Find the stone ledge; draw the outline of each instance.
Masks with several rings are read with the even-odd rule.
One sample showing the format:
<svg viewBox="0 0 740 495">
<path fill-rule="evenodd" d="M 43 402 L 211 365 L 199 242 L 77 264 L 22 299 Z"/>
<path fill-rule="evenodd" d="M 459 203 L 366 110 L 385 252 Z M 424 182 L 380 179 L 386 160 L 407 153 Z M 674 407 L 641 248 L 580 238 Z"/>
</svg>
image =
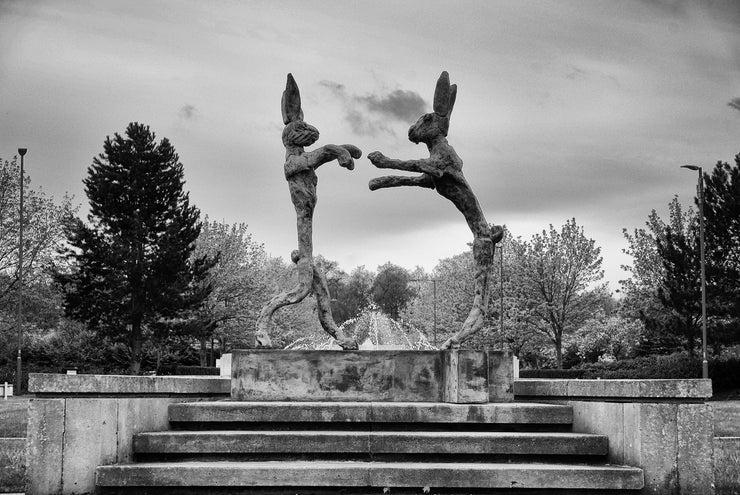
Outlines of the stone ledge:
<svg viewBox="0 0 740 495">
<path fill-rule="evenodd" d="M 394 402 L 262 402 L 221 401 L 217 402 L 193 402 L 185 404 L 173 404 L 169 406 L 169 420 L 175 422 L 310 422 L 343 423 L 347 422 L 388 423 L 457 423 L 474 424 L 479 423 L 502 424 L 571 424 L 573 417 L 571 407 L 562 405 L 525 403 L 453 404 L 444 403 Z"/>
<path fill-rule="evenodd" d="M 509 489 L 513 487 L 536 489 L 546 488 L 565 489 L 617 489 L 640 490 L 644 485 L 642 469 L 621 466 L 597 466 L 539 463 L 535 464 L 441 463 L 321 461 L 264 461 L 260 462 L 232 462 L 144 463 L 129 465 L 103 466 L 96 468 L 98 487 L 122 486 L 177 487 L 195 486 L 204 487 L 214 486 L 233 487 L 301 486 L 394 487 L 501 488 Z"/>
<path fill-rule="evenodd" d="M 29 392 L 41 396 L 138 396 L 215 396 L 228 395 L 230 391 L 230 379 L 213 376 L 151 376 L 78 374 L 78 375 L 31 373 L 29 377 Z"/>
<path fill-rule="evenodd" d="M 520 399 L 529 397 L 539 399 L 548 398 L 566 400 L 570 399 L 619 401 L 624 400 L 641 400 L 645 401 L 656 400 L 702 401 L 712 397 L 712 384 L 710 379 L 674 379 L 636 380 L 581 380 L 559 379 L 517 379 L 514 384 L 514 392 L 516 397 Z"/>
</svg>

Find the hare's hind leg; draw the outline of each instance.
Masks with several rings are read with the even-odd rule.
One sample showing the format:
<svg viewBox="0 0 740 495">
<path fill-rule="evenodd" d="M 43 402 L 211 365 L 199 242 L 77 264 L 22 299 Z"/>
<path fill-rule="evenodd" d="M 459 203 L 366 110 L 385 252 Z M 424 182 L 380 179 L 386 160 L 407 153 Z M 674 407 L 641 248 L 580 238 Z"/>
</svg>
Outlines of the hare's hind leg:
<svg viewBox="0 0 740 495">
<path fill-rule="evenodd" d="M 298 268 L 298 283 L 289 291 L 280 293 L 273 297 L 261 310 L 256 324 L 255 341 L 255 347 L 260 348 L 272 348 L 272 343 L 268 333 L 269 329 L 270 323 L 275 312 L 282 307 L 299 303 L 310 293 L 312 284 L 313 270 L 313 264 L 310 258 L 297 259 L 295 251 L 293 257 L 297 264 Z"/>
<path fill-rule="evenodd" d="M 479 237 L 474 239 L 473 250 L 475 269 L 475 293 L 472 307 L 467 317 L 462 326 L 461 330 L 442 344 L 441 349 L 446 349 L 452 347 L 456 347 L 472 335 L 479 331 L 484 325 L 488 307 L 488 282 L 492 267 L 495 247 L 494 241 L 488 237 Z"/>
<path fill-rule="evenodd" d="M 346 336 L 342 330 L 338 327 L 333 319 L 330 302 L 331 300 L 326 279 L 322 269 L 318 264 L 314 264 L 313 271 L 313 283 L 312 287 L 317 303 L 317 309 L 320 322 L 325 331 L 335 339 L 342 349 L 349 350 L 358 349 L 358 345 L 355 339 Z"/>
</svg>

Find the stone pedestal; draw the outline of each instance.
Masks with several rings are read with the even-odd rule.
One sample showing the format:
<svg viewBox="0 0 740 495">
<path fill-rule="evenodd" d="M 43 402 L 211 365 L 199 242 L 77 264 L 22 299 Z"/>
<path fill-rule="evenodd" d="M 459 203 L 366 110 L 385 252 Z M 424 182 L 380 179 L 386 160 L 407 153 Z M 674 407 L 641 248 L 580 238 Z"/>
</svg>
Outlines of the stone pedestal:
<svg viewBox="0 0 740 495">
<path fill-rule="evenodd" d="M 401 351 L 397 350 L 361 351 L 344 351 L 320 350 L 233 350 L 231 399 L 246 401 L 361 401 L 478 403 L 495 402 L 508 402 L 513 400 L 512 359 L 510 353 L 495 351 L 454 350 L 438 351 Z"/>
</svg>

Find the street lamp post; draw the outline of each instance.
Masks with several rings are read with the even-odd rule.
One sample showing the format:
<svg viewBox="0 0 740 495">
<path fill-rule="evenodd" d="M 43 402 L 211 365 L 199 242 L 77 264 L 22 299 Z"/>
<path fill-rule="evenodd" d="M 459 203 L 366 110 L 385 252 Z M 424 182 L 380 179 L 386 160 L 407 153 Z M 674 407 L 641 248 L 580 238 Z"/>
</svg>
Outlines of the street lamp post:
<svg viewBox="0 0 740 495">
<path fill-rule="evenodd" d="M 15 394 L 20 396 L 22 384 L 22 331 L 23 315 L 22 308 L 23 286 L 23 224 L 24 181 L 24 157 L 27 152 L 27 148 L 18 148 L 18 152 L 21 158 L 20 175 L 20 190 L 19 213 L 19 233 L 18 256 L 18 285 L 17 318 L 17 353 Z"/>
<path fill-rule="evenodd" d="M 707 347 L 706 310 L 706 286 L 705 263 L 705 245 L 704 222 L 704 197 L 703 176 L 702 167 L 694 165 L 683 165 L 681 168 L 698 171 L 699 212 L 700 228 L 700 260 L 701 282 L 701 288 L 702 328 L 702 376 L 705 380 L 709 377 L 708 370 Z"/>
</svg>

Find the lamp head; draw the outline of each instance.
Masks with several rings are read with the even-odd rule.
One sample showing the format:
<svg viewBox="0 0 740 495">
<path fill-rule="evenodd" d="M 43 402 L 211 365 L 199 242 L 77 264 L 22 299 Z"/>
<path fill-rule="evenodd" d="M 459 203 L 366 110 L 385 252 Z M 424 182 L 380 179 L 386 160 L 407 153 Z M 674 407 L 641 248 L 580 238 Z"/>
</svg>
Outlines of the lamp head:
<svg viewBox="0 0 740 495">
<path fill-rule="evenodd" d="M 681 168 L 685 168 L 690 170 L 697 171 L 701 170 L 701 167 L 694 165 L 682 165 Z"/>
<path fill-rule="evenodd" d="M 27 148 L 18 148 L 18 152 L 21 157 L 23 157 L 27 152 Z"/>
</svg>

